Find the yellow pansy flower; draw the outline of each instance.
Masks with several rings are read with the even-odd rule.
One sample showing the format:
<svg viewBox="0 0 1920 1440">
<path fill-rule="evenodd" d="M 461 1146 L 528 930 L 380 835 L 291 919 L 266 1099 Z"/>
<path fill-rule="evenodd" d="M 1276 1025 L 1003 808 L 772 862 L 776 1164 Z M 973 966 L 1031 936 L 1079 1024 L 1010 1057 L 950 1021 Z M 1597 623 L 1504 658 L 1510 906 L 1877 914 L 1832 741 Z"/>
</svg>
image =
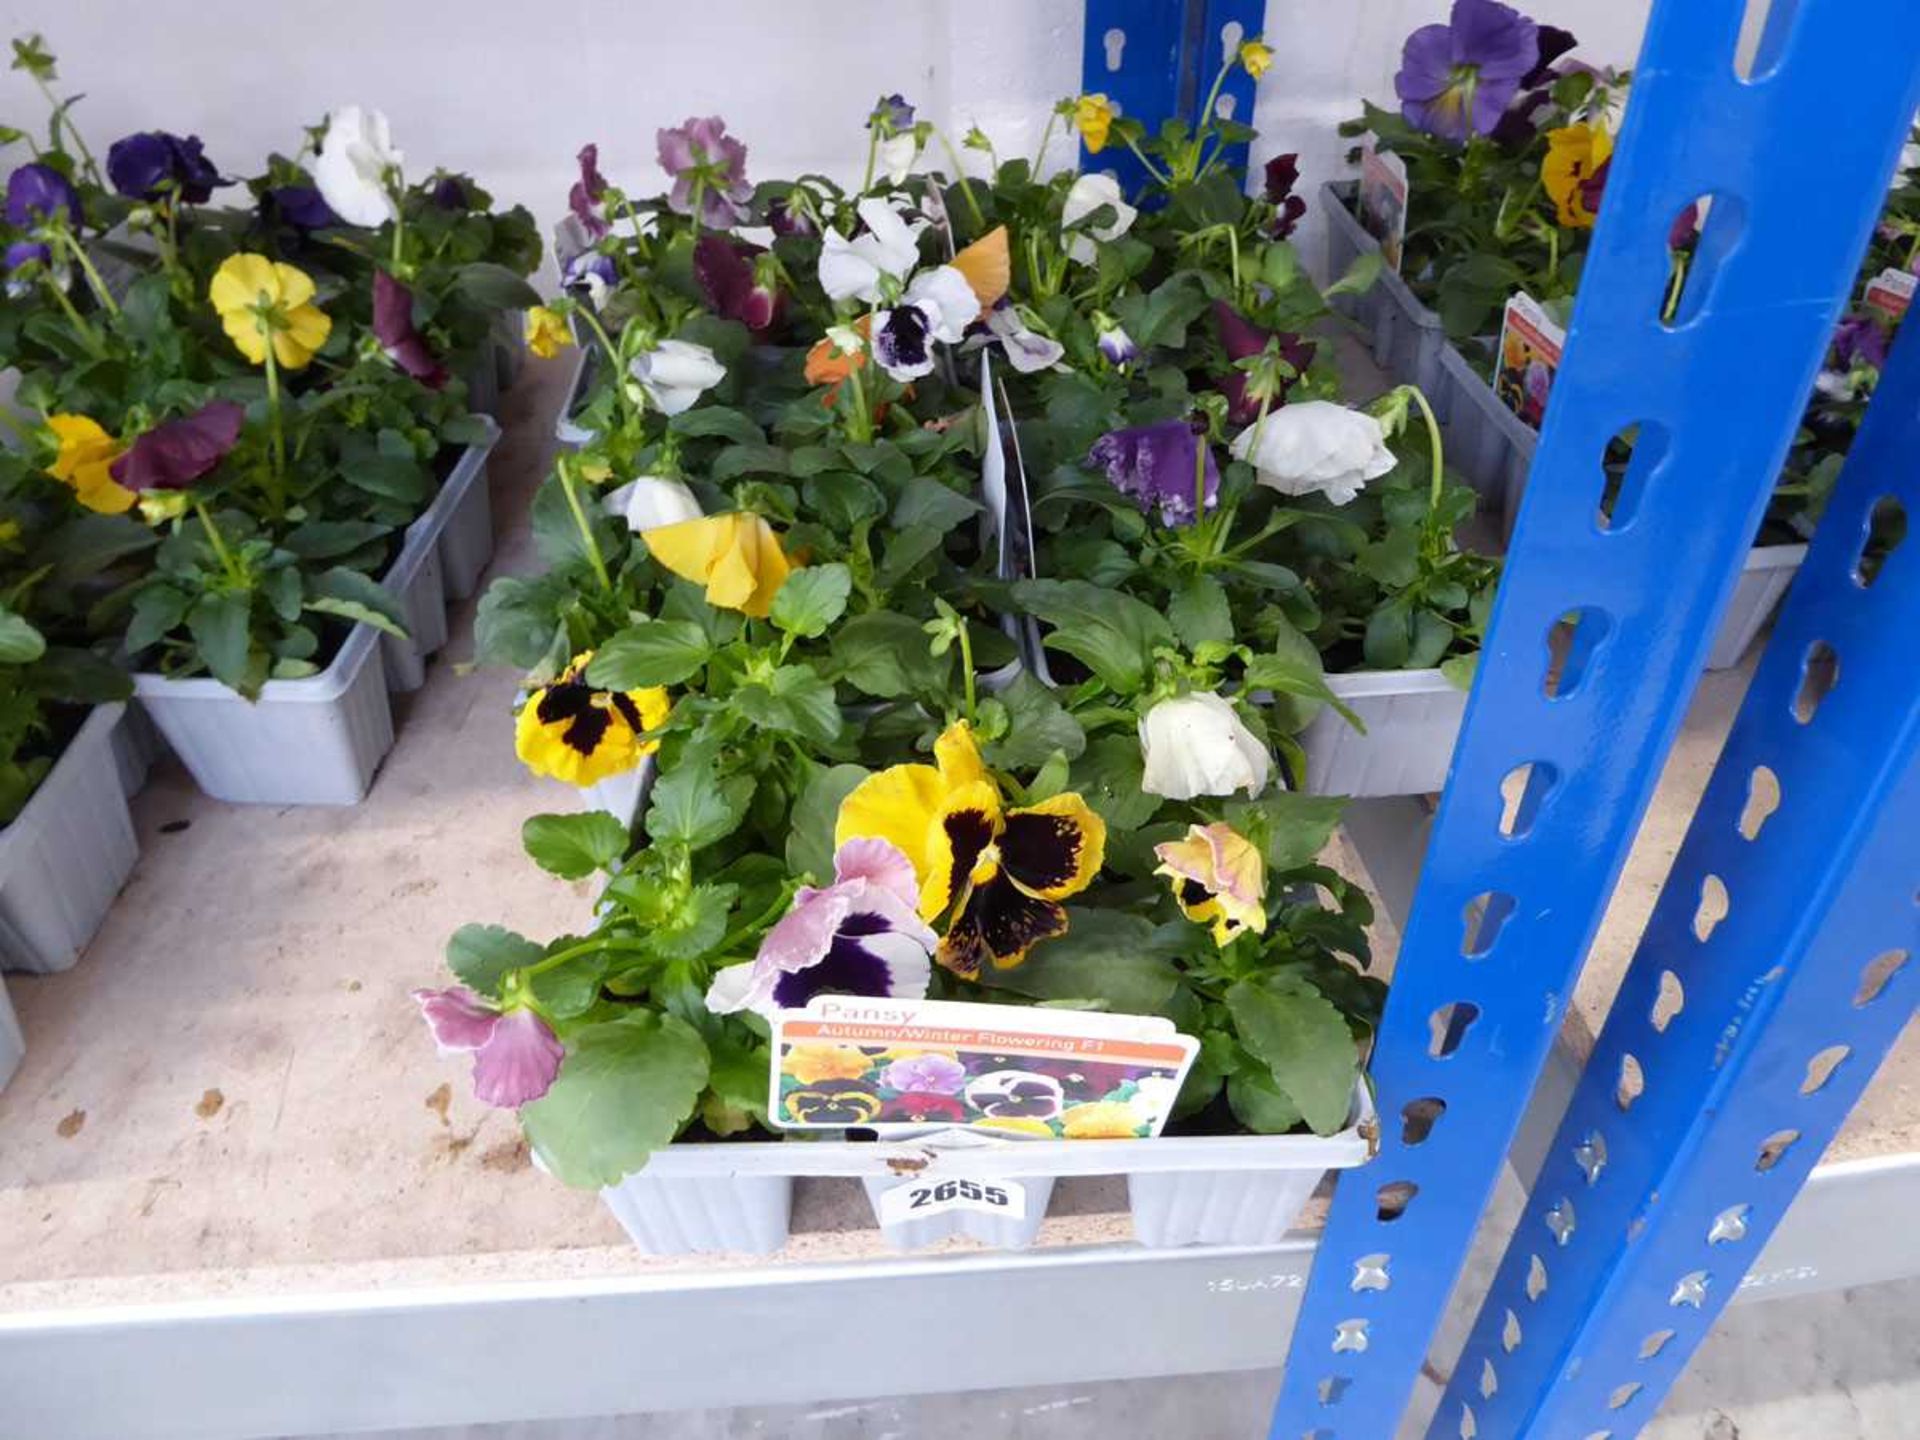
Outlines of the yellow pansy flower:
<svg viewBox="0 0 1920 1440">
<path fill-rule="evenodd" d="M 846 1080 L 857 1079 L 864 1075 L 873 1062 L 857 1047 L 822 1044 L 799 1044 L 788 1049 L 782 1059 L 781 1071 L 808 1086 L 828 1080 Z"/>
<path fill-rule="evenodd" d="M 1191 825 L 1184 839 L 1155 845 L 1155 853 L 1161 863 L 1154 873 L 1170 878 L 1175 899 L 1188 920 L 1212 924 L 1215 943 L 1222 948 L 1243 931 L 1264 932 L 1268 921 L 1265 909 L 1265 861 L 1258 848 L 1223 822 L 1205 826 Z"/>
<path fill-rule="evenodd" d="M 993 1130 L 1050 1139 L 1054 1137 L 1054 1132 L 1047 1122 L 1029 1117 L 994 1117 L 974 1121 L 971 1128 Z"/>
<path fill-rule="evenodd" d="M 1061 1118 L 1064 1136 L 1069 1139 L 1124 1139 L 1137 1138 L 1142 1127 L 1141 1118 L 1132 1106 L 1122 1102 L 1100 1101 L 1071 1107 L 1064 1111 Z"/>
<path fill-rule="evenodd" d="M 639 738 L 665 723 L 672 706 L 666 690 L 657 687 L 623 692 L 600 689 L 587 684 L 585 672 L 593 651 L 576 654 L 561 675 L 529 696 L 516 719 L 516 754 L 534 773 L 583 787 L 631 770 L 658 747 L 658 742 Z"/>
<path fill-rule="evenodd" d="M 1256 80 L 1263 76 L 1272 65 L 1275 51 L 1261 39 L 1245 40 L 1239 47 L 1238 56 L 1239 61 L 1249 75 Z"/>
<path fill-rule="evenodd" d="M 549 307 L 535 305 L 525 313 L 524 334 L 528 349 L 538 358 L 549 359 L 574 343 L 568 324 L 563 316 Z"/>
<path fill-rule="evenodd" d="M 137 503 L 143 520 L 151 526 L 158 526 L 179 518 L 186 512 L 190 502 L 189 493 L 183 490 L 153 490 L 140 493 Z"/>
<path fill-rule="evenodd" d="M 890 767 L 862 781 L 843 801 L 836 820 L 835 848 L 851 839 L 880 838 L 894 844 L 913 863 L 920 888 L 920 913 L 929 920 L 950 908 L 954 912 L 935 959 L 966 979 L 977 977 L 989 961 L 999 968 L 1017 967 L 1037 941 L 1066 932 L 1068 920 L 1060 901 L 1085 889 L 1104 863 L 1105 823 L 1076 793 L 1059 794 L 1028 807 L 1004 811 L 999 790 L 980 758 L 970 727 L 959 721 L 936 741 L 934 766 L 911 764 Z"/>
<path fill-rule="evenodd" d="M 253 364 L 265 364 L 269 343 L 276 363 L 289 370 L 304 368 L 331 333 L 331 318 L 311 303 L 316 290 L 313 280 L 302 270 L 259 254 L 243 253 L 229 257 L 215 272 L 208 296 L 221 318 L 224 329 L 241 353 Z"/>
<path fill-rule="evenodd" d="M 1080 96 L 1074 107 L 1073 119 L 1089 153 L 1098 154 L 1108 142 L 1112 125 L 1118 114 L 1117 109 L 1105 94 L 1088 94 Z"/>
<path fill-rule="evenodd" d="M 118 514 L 128 511 L 137 499 L 133 491 L 116 483 L 109 469 L 123 448 L 92 418 L 77 414 L 54 414 L 46 422 L 58 441 L 60 451 L 49 469 L 54 476 L 73 488 L 82 506 L 101 513 Z"/>
<path fill-rule="evenodd" d="M 1548 152 L 1542 163 L 1542 186 L 1556 206 L 1558 224 L 1571 228 L 1589 228 L 1596 222 L 1598 193 L 1589 194 L 1589 183 L 1610 158 L 1613 141 L 1605 126 L 1581 123 L 1548 131 Z"/>
<path fill-rule="evenodd" d="M 706 587 L 706 599 L 716 607 L 736 610 L 759 619 L 768 615 L 775 596 L 794 567 L 781 548 L 779 537 L 762 517 L 744 511 L 673 523 L 640 532 L 651 554 L 672 573 Z"/>
</svg>

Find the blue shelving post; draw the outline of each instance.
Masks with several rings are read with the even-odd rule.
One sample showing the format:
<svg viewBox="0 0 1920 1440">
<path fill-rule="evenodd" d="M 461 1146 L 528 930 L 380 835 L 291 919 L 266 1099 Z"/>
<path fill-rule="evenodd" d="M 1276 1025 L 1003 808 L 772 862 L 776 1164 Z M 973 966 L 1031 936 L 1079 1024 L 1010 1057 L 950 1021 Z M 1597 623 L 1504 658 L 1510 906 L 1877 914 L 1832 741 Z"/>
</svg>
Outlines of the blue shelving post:
<svg viewBox="0 0 1920 1440">
<path fill-rule="evenodd" d="M 1920 948 L 1920 679 L 1909 639 L 1920 626 L 1920 539 L 1905 535 L 1920 508 L 1920 325 L 1902 335 L 1608 1020 L 1562 1124 L 1432 1431 L 1451 1438 L 1468 1415 L 1480 1436 L 1626 1436 L 1639 1432 L 1725 1305 L 1914 1009 L 1913 951 Z"/>
<path fill-rule="evenodd" d="M 1384 1440 L 1393 1435 L 1670 744 L 1779 471 L 1920 92 L 1910 50 L 1884 43 L 1915 19 L 1912 0 L 1776 0 L 1750 73 L 1735 72 L 1744 5 L 1737 0 L 1657 0 L 1515 540 L 1371 1063 L 1384 1129 L 1377 1161 L 1342 1178 L 1294 1335 L 1271 1434 L 1278 1440 Z M 1669 226 L 1684 207 L 1706 196 L 1712 201 L 1678 313 L 1662 320 Z M 1456 1413 L 1449 1434 L 1585 1436 L 1608 1429 L 1497 1429 Z M 1622 483 L 1609 487 L 1602 461 L 1616 439 L 1634 446 Z M 1619 1146 L 1670 1150 L 1681 1136 L 1618 1129 Z M 1875 614 L 1892 614 L 1902 593 L 1889 563 Z M 1872 788 L 1846 787 L 1858 803 L 1892 794 L 1884 773 Z M 1751 1203 L 1750 1226 L 1766 1218 L 1750 1185 L 1722 1204 Z M 1813 1134 L 1834 1091 L 1804 1113 L 1803 1133 Z M 1874 704 L 1875 670 L 1863 660 L 1862 700 Z M 1766 942 L 1778 953 L 1791 937 L 1784 923 Z"/>
<path fill-rule="evenodd" d="M 1126 117 L 1138 120 L 1153 134 L 1167 118 L 1177 117 L 1195 124 L 1213 81 L 1241 40 L 1261 34 L 1266 0 L 1086 0 L 1081 92 L 1109 96 Z M 1128 194 L 1137 194 L 1148 178 L 1138 160 L 1123 146 L 1111 145 L 1095 156 L 1082 152 L 1082 171 L 1112 170 Z M 1254 109 L 1254 81 L 1238 68 L 1225 80 L 1215 104 L 1220 114 L 1245 122 Z M 1246 164 L 1246 146 L 1236 146 L 1227 151 L 1227 163 L 1239 167 Z"/>
</svg>

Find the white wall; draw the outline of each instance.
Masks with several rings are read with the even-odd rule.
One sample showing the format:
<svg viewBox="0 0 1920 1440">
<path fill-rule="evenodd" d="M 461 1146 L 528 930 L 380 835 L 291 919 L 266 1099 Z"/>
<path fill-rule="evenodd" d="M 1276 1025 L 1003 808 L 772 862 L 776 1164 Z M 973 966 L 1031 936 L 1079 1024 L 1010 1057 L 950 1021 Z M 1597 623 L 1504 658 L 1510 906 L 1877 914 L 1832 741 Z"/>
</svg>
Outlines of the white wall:
<svg viewBox="0 0 1920 1440">
<path fill-rule="evenodd" d="M 596 139 L 608 177 L 638 191 L 654 184 L 654 130 L 696 114 L 720 113 L 747 145 L 753 177 L 817 171 L 856 180 L 864 157 L 863 120 L 877 94 L 900 90 L 957 138 L 976 119 L 1006 154 L 1031 153 L 1052 102 L 1078 88 L 1082 24 L 1080 0 L 578 0 L 540 6 L 520 0 L 463 0 L 459 5 L 384 0 L 14 0 L 0 5 L 7 36 L 40 30 L 60 58 L 63 91 L 87 93 L 75 116 L 97 152 L 121 134 L 152 127 L 202 135 L 216 164 L 251 171 L 271 149 L 294 150 L 301 126 L 352 100 L 386 110 L 410 165 L 422 173 L 437 163 L 471 172 L 504 200 L 527 203 L 545 224 L 561 214 L 577 148 Z M 1332 127 L 1356 112 L 1361 94 L 1388 102 L 1401 43 L 1413 26 L 1443 17 L 1448 0 L 1269 0 L 1267 34 L 1279 58 L 1260 86 L 1256 158 L 1297 149 L 1310 185 L 1335 172 L 1344 147 Z M 1529 0 L 1528 12 L 1576 31 L 1589 60 L 1631 63 L 1650 0 Z M 45 108 L 23 75 L 0 71 L 0 121 L 40 128 Z M 1319 261 L 1318 227 L 1301 237 L 1309 260 Z M 1063 136 L 1050 153 L 1063 165 L 1074 153 Z"/>
</svg>

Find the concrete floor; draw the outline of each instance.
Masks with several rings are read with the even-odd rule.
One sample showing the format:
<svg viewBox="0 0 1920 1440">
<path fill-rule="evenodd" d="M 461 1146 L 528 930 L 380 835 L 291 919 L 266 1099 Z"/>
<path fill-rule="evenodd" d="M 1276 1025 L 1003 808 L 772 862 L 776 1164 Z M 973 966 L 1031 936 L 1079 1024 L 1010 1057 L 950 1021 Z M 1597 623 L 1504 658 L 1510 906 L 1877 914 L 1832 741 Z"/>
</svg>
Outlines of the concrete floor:
<svg viewBox="0 0 1920 1440">
<path fill-rule="evenodd" d="M 405 992 L 442 981 L 440 944 L 460 922 L 491 919 L 542 936 L 576 924 L 586 897 L 520 858 L 519 821 L 567 799 L 517 765 L 509 741 L 514 676 L 454 669 L 470 650 L 471 602 L 454 615 L 454 640 L 401 718 L 399 741 L 366 804 L 349 810 L 236 808 L 205 800 L 177 770 L 162 769 L 134 806 L 144 854 L 132 882 L 81 965 L 63 976 L 8 980 L 29 1042 L 27 1059 L 0 1104 L 0 1310 L 524 1279 L 562 1280 L 747 1263 L 730 1258 L 653 1260 L 634 1252 L 598 1201 L 533 1175 L 511 1118 L 472 1102 L 460 1067 L 433 1054 Z M 1650 1434 L 1657 1440 L 1885 1440 L 1920 1433 L 1910 1414 L 1920 1397 L 1920 1283 L 1735 1308 Z M 415 1433 L 419 1440 L 593 1440 L 614 1435 L 676 1440 L 759 1434 L 829 1437 L 993 1435 L 1259 1435 L 1273 1378 L 1251 1373 L 1101 1386 L 472 1430 Z M 1575 1038 L 1604 1014 L 1745 682 L 1739 673 L 1708 680 L 1671 763 L 1576 998 Z M 543 470 L 565 366 L 535 364 L 508 399 L 507 434 L 491 468 L 503 571 L 530 566 L 525 504 Z M 1920 1150 L 1920 1039 L 1911 1029 L 1831 1155 L 1851 1158 Z M 852 1182 L 822 1182 L 799 1195 L 795 1241 L 777 1263 L 866 1259 L 881 1249 Z M 1112 1181 L 1062 1185 L 1040 1243 L 1070 1246 L 1125 1238 L 1127 1223 Z"/>
</svg>

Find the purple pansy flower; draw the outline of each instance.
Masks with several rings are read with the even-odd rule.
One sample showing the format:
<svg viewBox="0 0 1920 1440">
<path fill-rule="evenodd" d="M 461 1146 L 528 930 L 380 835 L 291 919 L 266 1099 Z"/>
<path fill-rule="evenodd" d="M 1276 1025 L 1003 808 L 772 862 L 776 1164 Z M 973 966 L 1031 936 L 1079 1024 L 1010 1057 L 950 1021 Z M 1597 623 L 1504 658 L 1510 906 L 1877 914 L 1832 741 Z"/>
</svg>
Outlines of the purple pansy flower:
<svg viewBox="0 0 1920 1440">
<path fill-rule="evenodd" d="M 773 279 L 761 276 L 759 258 L 766 253 L 760 246 L 715 231 L 706 231 L 695 244 L 692 263 L 694 276 L 714 313 L 745 325 L 755 341 L 765 343 L 778 328 L 785 317 L 785 296 Z"/>
<path fill-rule="evenodd" d="M 1268 203 L 1275 207 L 1276 214 L 1268 232 L 1272 239 L 1285 239 L 1291 236 L 1307 209 L 1305 199 L 1294 193 L 1299 177 L 1298 153 L 1276 154 L 1265 165 L 1263 194 Z"/>
<path fill-rule="evenodd" d="M 1138 358 L 1139 349 L 1129 333 L 1116 321 L 1102 317 L 1102 321 L 1097 321 L 1096 346 L 1103 357 L 1116 368 L 1125 366 Z"/>
<path fill-rule="evenodd" d="M 910 129 L 915 123 L 915 108 L 899 93 L 880 98 L 869 117 L 868 129 L 882 128 L 889 133 L 896 133 Z"/>
<path fill-rule="evenodd" d="M 564 264 L 562 271 L 562 285 L 567 291 L 584 290 L 595 304 L 600 303 L 608 289 L 616 283 L 618 277 L 616 268 L 611 258 L 599 251 L 589 250 L 575 255 Z"/>
<path fill-rule="evenodd" d="M 189 203 L 206 203 L 213 189 L 229 183 L 205 157 L 199 136 L 180 137 L 164 131 L 137 132 L 114 142 L 108 151 L 107 174 L 116 191 L 125 197 L 151 202 L 177 195 Z"/>
<path fill-rule="evenodd" d="M 37 261 L 43 264 L 51 264 L 51 250 L 46 244 L 21 240 L 10 245 L 5 249 L 4 262 L 6 270 L 16 270 L 29 263 Z"/>
<path fill-rule="evenodd" d="M 818 227 L 813 218 L 805 209 L 796 207 L 785 196 L 772 200 L 769 204 L 767 214 L 768 224 L 777 236 L 811 236 L 818 233 Z"/>
<path fill-rule="evenodd" d="M 327 203 L 317 187 L 306 185 L 288 185 L 271 189 L 262 194 L 261 211 L 269 217 L 281 219 L 303 231 L 313 231 L 338 227 L 345 224 Z"/>
<path fill-rule="evenodd" d="M 220 399 L 209 403 L 191 415 L 168 420 L 143 433 L 109 467 L 112 478 L 124 487 L 136 491 L 185 489 L 213 470 L 237 443 L 245 413 L 242 404 Z"/>
<path fill-rule="evenodd" d="M 81 209 L 78 194 L 66 177 L 52 167 L 38 163 L 29 163 L 16 168 L 8 178 L 5 209 L 7 222 L 15 228 L 27 229 L 62 212 L 70 225 L 77 226 L 81 223 Z"/>
<path fill-rule="evenodd" d="M 465 986 L 435 990 L 422 989 L 411 992 L 442 1052 L 472 1052 L 474 1093 L 482 1103 L 501 1108 L 514 1109 L 545 1096 L 555 1080 L 566 1051 L 544 1019 L 528 1008 L 504 1010 Z"/>
<path fill-rule="evenodd" d="M 1454 0 L 1449 22 L 1420 27 L 1407 39 L 1395 83 L 1404 118 L 1418 129 L 1461 143 L 1473 134 L 1490 135 L 1539 61 L 1540 47 L 1536 22 L 1497 0 Z"/>
<path fill-rule="evenodd" d="M 469 203 L 466 186 L 461 177 L 450 173 L 440 173 L 429 191 L 429 201 L 438 208 L 450 211 L 463 211 L 469 208 Z"/>
<path fill-rule="evenodd" d="M 690 118 L 680 126 L 657 131 L 658 162 L 675 180 L 667 203 L 679 214 L 694 214 L 694 189 L 700 188 L 700 224 L 713 229 L 726 229 L 745 220 L 744 206 L 753 192 L 746 178 L 746 146 L 726 133 L 724 120 L 717 116 L 701 118 Z"/>
<path fill-rule="evenodd" d="M 1204 465 L 1204 495 L 1207 510 L 1217 505 L 1220 476 L 1213 454 L 1186 420 L 1170 420 L 1144 426 L 1115 429 L 1094 442 L 1085 460 L 1088 466 L 1102 468 L 1115 488 L 1134 499 L 1144 514 L 1157 507 L 1162 523 L 1171 526 L 1191 524 L 1195 518 L 1197 465 Z"/>
<path fill-rule="evenodd" d="M 374 279 L 372 329 L 387 356 L 404 372 L 428 387 L 437 390 L 444 387 L 449 377 L 445 368 L 438 363 L 425 339 L 416 328 L 412 318 L 413 298 L 409 288 L 383 270 L 376 270 Z"/>
<path fill-rule="evenodd" d="M 882 1083 L 893 1090 L 947 1096 L 959 1093 L 967 1077 L 966 1067 L 949 1055 L 930 1053 L 894 1060 L 881 1074 Z"/>
<path fill-rule="evenodd" d="M 803 1008 L 817 993 L 924 998 L 931 976 L 931 955 L 939 939 L 918 915 L 919 887 L 911 861 L 891 842 L 871 838 L 846 841 L 835 854 L 835 883 L 824 888 L 801 888 L 790 911 L 767 932 L 754 961 L 721 968 L 708 989 L 706 1004 L 716 1014 L 751 1009 L 768 1016 L 781 1009 Z"/>
<path fill-rule="evenodd" d="M 1224 301 L 1214 301 L 1213 310 L 1217 332 L 1224 351 L 1230 363 L 1246 360 L 1263 353 L 1274 334 L 1249 322 Z M 1229 400 L 1228 419 L 1242 426 L 1257 420 L 1261 407 L 1261 397 L 1253 392 L 1248 372 L 1234 367 L 1214 387 Z M 1289 332 L 1278 334 L 1280 356 L 1295 370 L 1295 379 L 1311 365 L 1316 352 L 1315 343 Z M 1276 406 L 1283 401 L 1293 381 L 1287 380 L 1281 384 L 1271 403 Z"/>
<path fill-rule="evenodd" d="M 1872 315 L 1856 312 L 1844 318 L 1836 330 L 1832 344 L 1835 359 L 1842 369 L 1850 369 L 1857 365 L 1865 365 L 1878 369 L 1884 367 L 1889 349 L 1889 339 L 1885 329 Z"/>
<path fill-rule="evenodd" d="M 597 168 L 598 146 L 590 142 L 576 154 L 581 176 L 570 189 L 568 199 L 570 209 L 592 239 L 598 240 L 606 235 L 610 228 L 601 211 L 600 202 L 609 186 Z"/>
<path fill-rule="evenodd" d="M 1063 1107 L 1063 1091 L 1060 1081 L 1048 1075 L 1020 1069 L 1006 1069 L 989 1072 L 966 1084 L 966 1100 L 982 1114 L 996 1118 L 1053 1118 Z"/>
<path fill-rule="evenodd" d="M 1688 252 L 1694 247 L 1700 237 L 1700 203 L 1696 201 L 1688 204 L 1676 217 L 1669 230 L 1668 246 L 1671 251 Z M 1610 164 L 1610 157 L 1602 168 Z"/>
</svg>

